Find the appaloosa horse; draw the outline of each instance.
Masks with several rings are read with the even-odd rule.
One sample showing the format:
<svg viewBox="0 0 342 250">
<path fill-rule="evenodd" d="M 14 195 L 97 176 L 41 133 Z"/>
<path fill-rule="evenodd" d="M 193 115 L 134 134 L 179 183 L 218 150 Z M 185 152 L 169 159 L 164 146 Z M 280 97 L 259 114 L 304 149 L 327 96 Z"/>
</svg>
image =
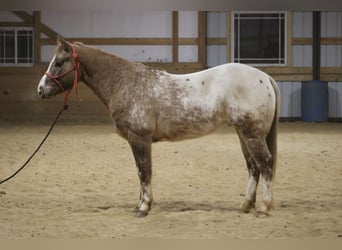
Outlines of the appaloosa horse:
<svg viewBox="0 0 342 250">
<path fill-rule="evenodd" d="M 279 90 L 275 81 L 268 74 L 249 66 L 234 63 L 226 64 L 202 71 L 196 73 L 177 75 L 158 70 L 140 63 L 134 63 L 96 48 L 79 43 L 70 43 L 59 37 L 55 54 L 46 72 L 41 79 L 38 86 L 38 94 L 43 98 L 49 98 L 64 91 L 66 100 L 72 88 L 77 92 L 77 81 L 82 81 L 93 90 L 110 111 L 116 132 L 130 144 L 137 165 L 141 186 L 140 198 L 136 211 L 136 217 L 143 217 L 147 215 L 151 207 L 152 202 L 151 175 L 152 171 L 151 150 L 151 143 L 165 140 L 174 141 L 206 135 L 223 123 L 234 126 L 239 136 L 243 153 L 246 161 L 249 174 L 249 179 L 246 192 L 246 197 L 241 210 L 247 213 L 255 207 L 257 187 L 261 173 L 263 184 L 263 195 L 262 204 L 255 214 L 259 216 L 266 216 L 272 205 L 272 181 L 275 174 L 277 150 L 277 133 L 279 102 Z"/>
</svg>

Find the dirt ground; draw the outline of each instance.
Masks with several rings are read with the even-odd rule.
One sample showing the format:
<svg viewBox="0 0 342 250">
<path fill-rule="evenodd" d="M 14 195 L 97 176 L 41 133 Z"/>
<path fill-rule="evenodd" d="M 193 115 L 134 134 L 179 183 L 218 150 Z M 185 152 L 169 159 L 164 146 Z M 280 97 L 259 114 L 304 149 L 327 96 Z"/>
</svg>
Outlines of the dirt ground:
<svg viewBox="0 0 342 250">
<path fill-rule="evenodd" d="M 153 178 L 152 182 L 155 201 L 151 213 L 145 219 L 134 218 L 133 209 L 138 201 L 139 183 L 133 158 L 128 143 L 114 133 L 109 118 L 80 118 L 62 117 L 44 146 L 24 171 L 7 183 L 0 185 L 0 239 L 55 238 L 149 238 L 193 239 L 270 238 L 315 238 L 342 239 L 342 123 L 280 123 L 278 168 L 274 187 L 275 209 L 270 217 L 263 219 L 257 218 L 252 214 L 242 214 L 237 211 L 243 201 L 248 175 L 235 131 L 229 127 L 223 127 L 210 135 L 201 138 L 179 142 L 161 142 L 153 145 Z M 38 144 L 47 131 L 51 118 L 43 122 L 28 118 L 23 120 L 7 119 L 0 119 L 0 179 L 3 179 L 17 169 L 28 157 Z M 261 197 L 259 192 L 257 198 L 259 203 Z"/>
</svg>

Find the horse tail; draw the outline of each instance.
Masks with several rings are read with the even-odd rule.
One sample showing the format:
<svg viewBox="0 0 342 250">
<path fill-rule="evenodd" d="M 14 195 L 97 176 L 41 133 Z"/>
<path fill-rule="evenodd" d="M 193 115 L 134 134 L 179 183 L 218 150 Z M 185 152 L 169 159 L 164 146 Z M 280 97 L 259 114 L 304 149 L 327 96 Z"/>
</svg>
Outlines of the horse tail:
<svg viewBox="0 0 342 250">
<path fill-rule="evenodd" d="M 271 128 L 266 138 L 266 141 L 270 152 L 272 156 L 272 180 L 274 180 L 276 172 L 277 160 L 277 143 L 278 123 L 279 118 L 280 98 L 280 92 L 277 84 L 275 80 L 271 77 L 270 76 L 270 81 L 272 85 L 275 95 L 275 110 L 274 117 L 272 123 Z"/>
</svg>

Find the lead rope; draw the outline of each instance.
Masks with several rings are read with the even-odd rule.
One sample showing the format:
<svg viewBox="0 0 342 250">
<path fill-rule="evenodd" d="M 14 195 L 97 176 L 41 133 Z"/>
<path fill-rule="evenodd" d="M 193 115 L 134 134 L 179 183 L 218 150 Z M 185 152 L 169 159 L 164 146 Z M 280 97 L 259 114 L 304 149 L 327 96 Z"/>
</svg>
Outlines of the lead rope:
<svg viewBox="0 0 342 250">
<path fill-rule="evenodd" d="M 60 110 L 55 119 L 44 138 L 43 139 L 37 148 L 23 165 L 15 172 L 10 176 L 5 179 L 0 181 L 0 185 L 8 181 L 18 174 L 21 170 L 23 170 L 39 150 L 42 146 L 50 134 L 62 113 L 68 108 L 67 101 L 68 103 L 68 98 L 71 91 L 71 89 L 69 90 L 65 90 L 62 85 L 59 81 L 58 78 L 60 78 L 64 76 L 74 70 L 74 80 L 72 88 L 74 88 L 75 94 L 81 102 L 81 99 L 78 93 L 78 72 L 80 65 L 80 63 L 78 55 L 75 49 L 73 44 L 71 45 L 72 51 L 72 56 L 74 60 L 74 66 L 64 73 L 59 75 L 51 75 L 50 73 L 46 72 L 45 74 L 55 82 L 61 89 L 64 93 L 64 104 L 62 109 Z"/>
<path fill-rule="evenodd" d="M 2 184 L 8 181 L 18 174 L 19 172 L 23 170 L 35 155 L 39 150 L 42 146 L 50 134 L 53 129 L 59 118 L 63 112 L 65 110 L 69 107 L 68 106 L 67 104 L 64 104 L 63 108 L 60 110 L 50 128 L 49 129 L 47 133 L 37 148 L 23 165 L 15 172 L 10 176 L 5 179 L 0 181 L 0 184 Z"/>
</svg>

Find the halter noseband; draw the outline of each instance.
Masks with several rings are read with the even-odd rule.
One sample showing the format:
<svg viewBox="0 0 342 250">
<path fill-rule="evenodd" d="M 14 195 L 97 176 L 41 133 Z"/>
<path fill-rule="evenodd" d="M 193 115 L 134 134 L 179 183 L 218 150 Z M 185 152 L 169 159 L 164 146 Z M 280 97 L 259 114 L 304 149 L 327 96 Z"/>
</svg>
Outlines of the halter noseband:
<svg viewBox="0 0 342 250">
<path fill-rule="evenodd" d="M 75 49 L 73 44 L 71 44 L 72 52 L 72 56 L 74 60 L 74 64 L 73 65 L 70 69 L 63 73 L 58 75 L 53 75 L 48 72 L 45 72 L 45 75 L 52 79 L 64 93 L 64 104 L 67 104 L 69 95 L 72 89 L 73 88 L 74 88 L 75 94 L 81 102 L 81 99 L 78 93 L 78 72 L 80 65 L 79 57 Z M 74 71 L 74 80 L 73 85 L 70 89 L 66 90 L 65 90 L 60 81 L 59 78 L 63 77 L 73 71 Z"/>
</svg>

